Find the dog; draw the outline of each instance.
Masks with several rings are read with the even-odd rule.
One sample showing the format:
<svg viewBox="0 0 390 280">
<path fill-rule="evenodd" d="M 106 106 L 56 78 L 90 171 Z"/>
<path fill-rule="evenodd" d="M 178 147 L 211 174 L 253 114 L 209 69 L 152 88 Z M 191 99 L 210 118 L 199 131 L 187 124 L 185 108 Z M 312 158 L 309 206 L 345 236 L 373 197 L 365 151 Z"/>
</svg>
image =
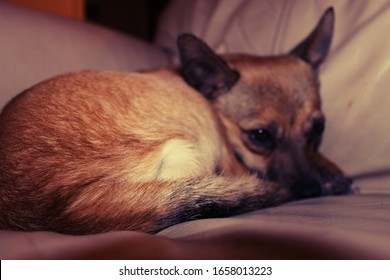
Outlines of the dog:
<svg viewBox="0 0 390 280">
<path fill-rule="evenodd" d="M 38 84 L 18 95 L 4 108 L 0 116 L 0 228 L 11 230 L 44 230 L 72 234 L 88 234 L 119 230 L 133 230 L 154 233 L 175 224 L 195 219 L 230 216 L 299 199 L 331 194 L 349 193 L 351 182 L 336 165 L 320 154 L 319 147 L 325 126 L 319 91 L 318 70 L 327 55 L 331 43 L 334 21 L 334 11 L 330 7 L 307 38 L 285 55 L 263 57 L 241 54 L 218 55 L 200 39 L 190 34 L 181 34 L 178 39 L 181 66 L 136 73 L 86 71 L 61 75 Z"/>
</svg>

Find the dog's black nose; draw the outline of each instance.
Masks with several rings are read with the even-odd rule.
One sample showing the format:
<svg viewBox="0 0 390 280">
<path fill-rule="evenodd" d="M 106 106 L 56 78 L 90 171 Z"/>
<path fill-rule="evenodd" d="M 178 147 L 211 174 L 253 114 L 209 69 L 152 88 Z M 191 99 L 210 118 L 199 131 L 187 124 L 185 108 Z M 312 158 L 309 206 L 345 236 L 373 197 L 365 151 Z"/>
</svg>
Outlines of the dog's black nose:
<svg viewBox="0 0 390 280">
<path fill-rule="evenodd" d="M 291 190 L 293 194 L 294 194 L 296 198 L 308 198 L 321 196 L 322 192 L 322 185 L 316 180 L 298 180 L 292 185 Z"/>
</svg>

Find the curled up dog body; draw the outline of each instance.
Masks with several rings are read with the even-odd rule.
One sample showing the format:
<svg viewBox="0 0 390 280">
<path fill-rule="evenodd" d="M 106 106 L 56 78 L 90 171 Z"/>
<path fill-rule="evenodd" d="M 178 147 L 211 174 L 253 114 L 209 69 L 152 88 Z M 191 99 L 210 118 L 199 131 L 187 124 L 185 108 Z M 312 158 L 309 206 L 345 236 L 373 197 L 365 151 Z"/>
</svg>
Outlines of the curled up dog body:
<svg viewBox="0 0 390 280">
<path fill-rule="evenodd" d="M 72 234 L 85 234 L 119 230 L 132 230 L 155 232 L 177 223 L 200 218 L 229 216 L 298 199 L 331 194 L 343 194 L 349 191 L 351 182 L 339 168 L 318 151 L 325 125 L 319 92 L 318 70 L 328 53 L 333 30 L 334 12 L 330 7 L 324 14 L 311 34 L 286 55 L 263 57 L 240 54 L 217 55 L 203 41 L 190 34 L 179 35 L 178 44 L 181 60 L 181 66 L 138 73 L 127 73 L 87 71 L 62 75 L 43 82 L 18 95 L 4 108 L 0 116 L 0 228 L 12 230 L 47 230 Z"/>
</svg>

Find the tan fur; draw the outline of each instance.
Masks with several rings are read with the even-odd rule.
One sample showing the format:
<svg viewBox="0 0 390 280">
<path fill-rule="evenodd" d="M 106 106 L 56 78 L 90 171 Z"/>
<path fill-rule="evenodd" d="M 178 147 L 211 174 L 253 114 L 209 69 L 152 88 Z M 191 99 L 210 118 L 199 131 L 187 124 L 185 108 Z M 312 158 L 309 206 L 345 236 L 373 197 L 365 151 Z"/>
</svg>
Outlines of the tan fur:
<svg viewBox="0 0 390 280">
<path fill-rule="evenodd" d="M 162 226 L 145 226 L 137 224 L 153 223 L 151 216 L 157 218 L 166 214 L 173 193 L 181 191 L 176 187 L 191 178 L 212 176 L 216 167 L 221 167 L 224 173 L 239 173 L 243 168 L 231 156 L 216 116 L 209 103 L 200 95 L 188 86 L 169 69 L 155 72 L 139 74 L 100 72 L 85 72 L 60 76 L 36 86 L 18 97 L 5 108 L 1 116 L 0 126 L 1 164 L 1 214 L 1 225 L 13 229 L 41 229 L 42 225 L 29 226 L 27 222 L 19 219 L 41 219 L 41 223 L 48 223 L 47 227 L 58 227 L 57 223 L 71 223 L 82 216 L 90 225 L 79 225 L 61 231 L 78 233 L 85 231 L 76 227 L 93 228 L 92 223 L 87 217 L 92 214 L 97 224 L 100 218 L 95 214 L 103 209 L 108 212 L 113 204 L 109 220 L 95 228 L 137 229 L 150 231 Z M 26 196 L 14 196 L 15 188 L 33 199 L 26 204 Z M 50 212 L 54 207 L 63 208 L 64 217 L 58 217 L 57 211 Z M 11 218 L 21 215 L 21 211 L 30 211 L 25 217 Z M 122 221 L 115 222 L 115 215 L 121 216 Z M 121 212 L 122 203 L 126 209 Z M 172 108 L 172 99 L 176 105 Z M 24 206 L 17 208 L 18 203 Z"/>
<path fill-rule="evenodd" d="M 191 35 L 182 36 L 179 40 L 183 66 L 177 69 L 163 69 L 140 73 L 95 72 L 89 71 L 58 76 L 36 85 L 18 96 L 5 107 L 0 116 L 0 228 L 14 230 L 50 230 L 74 234 L 96 233 L 114 230 L 135 230 L 155 232 L 173 224 L 198 218 L 227 216 L 282 203 L 295 198 L 315 196 L 327 193 L 337 194 L 347 192 L 350 184 L 339 168 L 318 153 L 323 121 L 317 76 L 310 63 L 319 64 L 302 55 L 302 60 L 296 57 L 297 52 L 306 51 L 306 44 L 321 39 L 324 23 L 328 26 L 332 13 L 328 11 L 319 25 L 319 33 L 289 55 L 273 57 L 258 57 L 246 55 L 227 55 L 222 58 L 213 53 L 203 42 Z M 317 50 L 321 59 L 326 52 L 329 39 L 324 37 L 325 51 Z"/>
<path fill-rule="evenodd" d="M 271 160 L 270 155 L 254 152 L 249 142 L 242 134 L 241 129 L 248 130 L 276 124 L 278 137 L 289 142 L 304 142 L 304 132 L 309 129 L 310 115 L 321 113 L 321 104 L 317 79 L 307 64 L 296 58 L 289 56 L 258 58 L 240 55 L 226 57 L 233 67 L 241 70 L 240 82 L 232 89 L 231 93 L 223 98 L 217 99 L 215 106 L 222 113 L 222 118 L 228 130 L 227 134 L 235 149 L 244 155 L 246 165 L 256 169 L 267 170 Z M 278 156 L 276 151 L 271 157 Z"/>
</svg>

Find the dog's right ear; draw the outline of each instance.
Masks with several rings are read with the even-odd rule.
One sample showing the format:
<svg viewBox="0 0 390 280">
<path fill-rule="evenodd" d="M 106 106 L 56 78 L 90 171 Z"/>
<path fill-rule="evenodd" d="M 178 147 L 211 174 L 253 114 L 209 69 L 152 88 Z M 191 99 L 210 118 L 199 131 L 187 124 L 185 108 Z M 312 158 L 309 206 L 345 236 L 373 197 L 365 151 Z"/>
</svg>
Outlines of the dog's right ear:
<svg viewBox="0 0 390 280">
<path fill-rule="evenodd" d="M 330 48 L 333 33 L 335 16 L 334 9 L 331 7 L 326 10 L 315 28 L 307 38 L 305 39 L 292 50 L 290 52 L 291 55 L 298 57 L 302 59 L 311 65 L 314 70 L 318 70 L 319 66 L 325 59 Z"/>
<path fill-rule="evenodd" d="M 182 73 L 187 83 L 203 94 L 205 96 L 210 99 L 214 98 L 219 94 L 227 91 L 236 83 L 239 78 L 239 73 L 235 70 L 231 69 L 226 62 L 201 40 L 193 35 L 189 34 L 181 34 L 178 38 L 178 46 L 182 68 Z"/>
</svg>

